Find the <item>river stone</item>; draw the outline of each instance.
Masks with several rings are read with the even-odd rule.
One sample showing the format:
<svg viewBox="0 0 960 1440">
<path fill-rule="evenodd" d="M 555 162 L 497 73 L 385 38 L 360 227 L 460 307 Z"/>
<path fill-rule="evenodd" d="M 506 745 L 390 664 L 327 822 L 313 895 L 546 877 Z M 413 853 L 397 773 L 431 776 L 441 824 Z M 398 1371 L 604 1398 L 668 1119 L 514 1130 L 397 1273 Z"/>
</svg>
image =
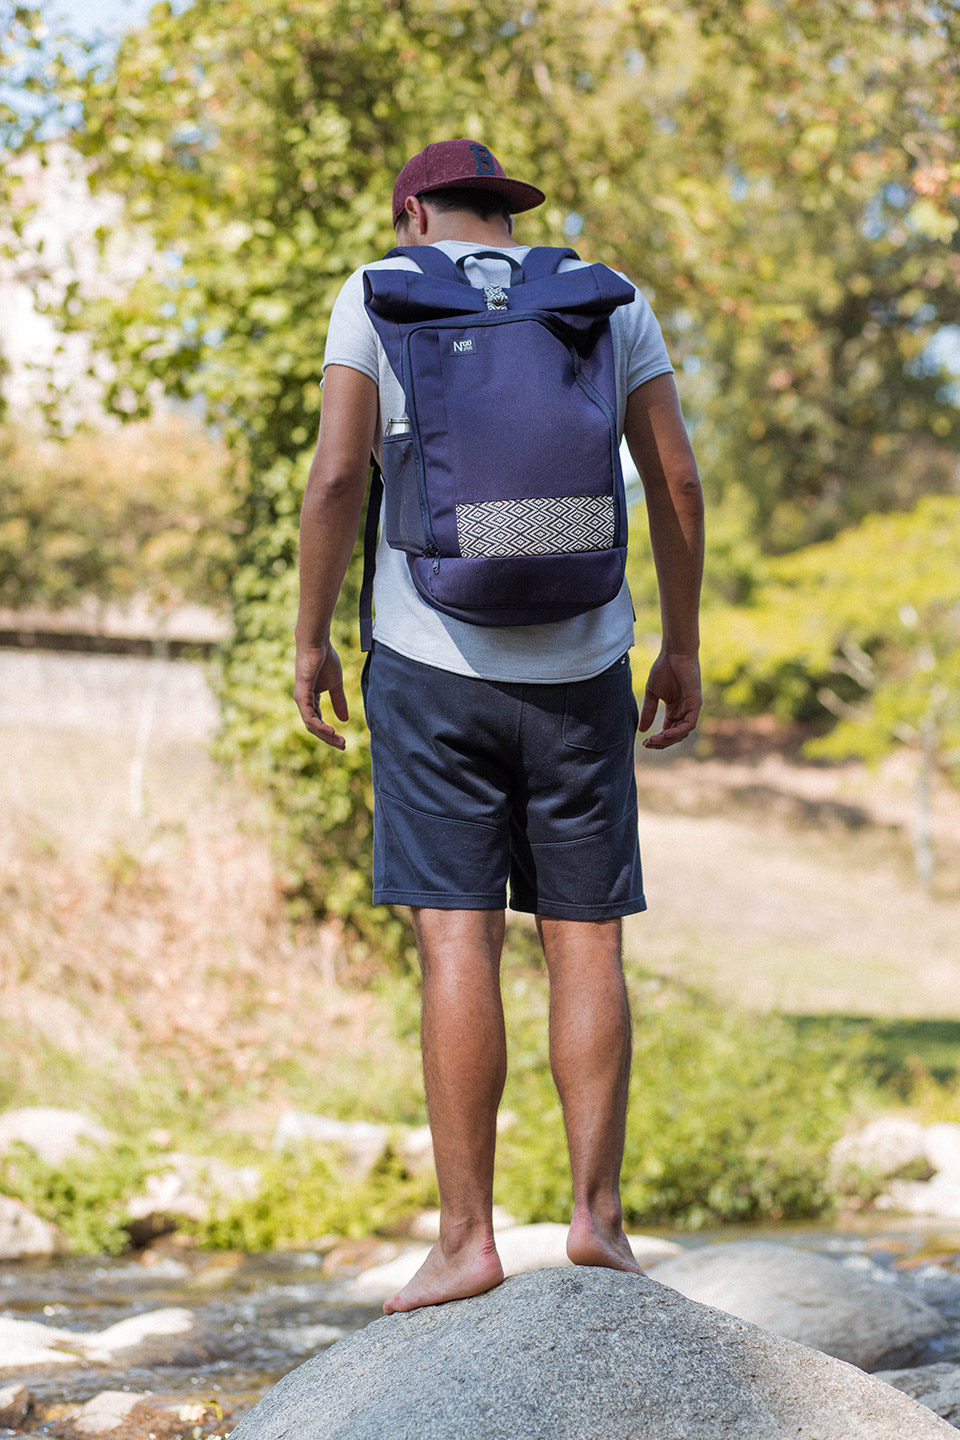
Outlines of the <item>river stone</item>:
<svg viewBox="0 0 960 1440">
<path fill-rule="evenodd" d="M 0 1195 L 0 1260 L 7 1260 L 52 1255 L 65 1247 L 65 1238 L 59 1228 L 37 1216 L 19 1199 Z"/>
<path fill-rule="evenodd" d="M 876 1378 L 882 1380 L 913 1398 L 945 1419 L 956 1428 L 960 1428 L 960 1365 L 955 1360 L 935 1363 L 920 1367 L 876 1372 Z"/>
<path fill-rule="evenodd" d="M 914 1363 L 925 1356 L 928 1340 L 948 1328 L 942 1316 L 927 1303 L 892 1283 L 882 1283 L 826 1257 L 784 1245 L 760 1241 L 739 1241 L 696 1248 L 655 1267 L 655 1278 L 690 1297 L 867 1370 Z"/>
<path fill-rule="evenodd" d="M 143 1192 L 130 1198 L 126 1205 L 126 1217 L 135 1239 L 145 1240 L 167 1228 L 173 1228 L 179 1219 L 187 1218 L 202 1222 L 233 1203 L 255 1198 L 262 1182 L 261 1172 L 254 1166 L 238 1167 L 216 1158 L 172 1153 L 164 1157 L 162 1165 L 146 1177 Z"/>
<path fill-rule="evenodd" d="M 55 1107 L 35 1106 L 6 1111 L 0 1114 L 0 1154 L 6 1153 L 15 1143 L 22 1143 L 50 1165 L 59 1165 L 83 1152 L 86 1146 L 103 1146 L 112 1143 L 115 1137 L 108 1131 L 79 1112 Z"/>
<path fill-rule="evenodd" d="M 194 1331 L 195 1321 L 192 1312 L 186 1309 L 167 1307 L 125 1319 L 99 1332 L 77 1332 L 32 1321 L 25 1321 L 0 1316 L 0 1368 L 23 1368 L 56 1364 L 110 1363 L 120 1356 L 124 1363 L 129 1363 L 131 1350 L 140 1350 L 155 1363 L 168 1362 L 183 1352 L 183 1342 L 176 1338 Z"/>
<path fill-rule="evenodd" d="M 960 1124 L 949 1122 L 939 1122 L 927 1126 L 925 1132 L 925 1141 L 926 1157 L 935 1171 L 951 1175 L 954 1179 L 960 1181 Z"/>
<path fill-rule="evenodd" d="M 570 1264 L 566 1251 L 567 1225 L 544 1222 L 530 1225 L 512 1224 L 505 1229 L 495 1231 L 498 1250 L 506 1276 Z M 337 1297 L 357 1303 L 379 1304 L 394 1294 L 409 1281 L 429 1254 L 430 1245 L 406 1250 L 395 1258 L 375 1266 L 338 1286 Z M 642 1266 L 653 1265 L 680 1252 L 680 1247 L 672 1242 L 643 1235 L 628 1236 L 635 1256 Z"/>
<path fill-rule="evenodd" d="M 18 1429 L 22 1427 L 30 1407 L 31 1397 L 28 1388 L 21 1383 L 0 1387 L 0 1428 Z"/>
<path fill-rule="evenodd" d="M 655 1281 L 595 1267 L 547 1269 L 513 1278 L 480 1297 L 382 1318 L 287 1375 L 238 1425 L 231 1440 L 383 1440 L 607 1440 L 786 1440 L 928 1440 L 955 1435 L 952 1427 L 905 1396 L 855 1368 L 691 1301 Z"/>
<path fill-rule="evenodd" d="M 953 1172 L 936 1173 L 929 1181 L 889 1180 L 885 1193 L 876 1198 L 876 1209 L 953 1220 L 960 1219 L 960 1177 Z"/>
<path fill-rule="evenodd" d="M 925 1128 L 917 1121 L 896 1114 L 878 1118 L 860 1129 L 844 1136 L 835 1142 L 830 1151 L 830 1172 L 835 1184 L 847 1189 L 861 1175 L 883 1179 L 894 1175 L 909 1165 L 926 1162 L 927 1156 L 927 1138 Z"/>
</svg>

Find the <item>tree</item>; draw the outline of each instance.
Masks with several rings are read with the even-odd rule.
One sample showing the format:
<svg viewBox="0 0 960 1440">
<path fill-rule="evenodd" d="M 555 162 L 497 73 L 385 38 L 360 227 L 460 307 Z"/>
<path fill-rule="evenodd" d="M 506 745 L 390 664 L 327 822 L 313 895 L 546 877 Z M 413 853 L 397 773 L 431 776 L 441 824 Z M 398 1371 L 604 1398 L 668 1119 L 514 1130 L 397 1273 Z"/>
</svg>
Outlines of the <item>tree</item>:
<svg viewBox="0 0 960 1440">
<path fill-rule="evenodd" d="M 203 393 L 210 417 L 245 458 L 249 480 L 233 593 L 237 630 L 223 685 L 228 746 L 270 787 L 295 841 L 291 880 L 317 906 L 369 929 L 363 908 L 369 847 L 369 771 L 356 720 L 346 757 L 322 755 L 300 730 L 288 697 L 296 512 L 320 405 L 319 373 L 325 317 L 345 274 L 392 243 L 387 204 L 394 176 L 408 155 L 438 135 L 481 134 L 513 173 L 538 178 L 551 202 L 522 221 L 524 239 L 560 243 L 579 234 L 586 254 L 623 267 L 651 291 L 677 359 L 722 537 L 713 589 L 747 597 L 763 570 L 759 552 L 828 534 L 875 506 L 906 505 L 919 491 L 949 487 L 958 418 L 939 372 L 924 361 L 928 340 L 956 314 L 957 59 L 955 10 L 914 0 L 805 0 L 804 4 L 614 0 L 480 0 L 197 0 L 179 16 L 158 4 L 146 25 L 127 36 L 111 65 L 60 80 L 84 114 L 75 136 L 96 184 L 125 195 L 128 222 L 147 226 L 163 259 L 123 299 L 81 312 L 72 323 L 96 326 L 118 369 L 110 404 L 128 416 L 146 409 L 151 381 L 178 395 Z M 349 576 L 334 643 L 355 656 L 355 569 Z M 354 659 L 346 676 L 354 715 L 360 708 Z"/>
</svg>

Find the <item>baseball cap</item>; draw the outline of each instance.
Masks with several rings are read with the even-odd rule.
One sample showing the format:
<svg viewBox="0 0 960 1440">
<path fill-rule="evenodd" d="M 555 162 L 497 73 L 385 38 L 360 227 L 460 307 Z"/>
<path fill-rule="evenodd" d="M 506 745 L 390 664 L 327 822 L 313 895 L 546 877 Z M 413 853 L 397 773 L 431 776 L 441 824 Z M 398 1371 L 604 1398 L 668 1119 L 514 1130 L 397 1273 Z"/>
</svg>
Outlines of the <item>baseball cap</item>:
<svg viewBox="0 0 960 1440">
<path fill-rule="evenodd" d="M 397 177 L 393 194 L 393 223 L 397 222 L 408 197 L 431 191 L 453 188 L 483 189 L 502 195 L 509 205 L 511 213 L 519 213 L 544 203 L 545 194 L 535 186 L 506 176 L 501 164 L 486 146 L 468 139 L 455 139 L 430 144 L 407 161 Z"/>
</svg>

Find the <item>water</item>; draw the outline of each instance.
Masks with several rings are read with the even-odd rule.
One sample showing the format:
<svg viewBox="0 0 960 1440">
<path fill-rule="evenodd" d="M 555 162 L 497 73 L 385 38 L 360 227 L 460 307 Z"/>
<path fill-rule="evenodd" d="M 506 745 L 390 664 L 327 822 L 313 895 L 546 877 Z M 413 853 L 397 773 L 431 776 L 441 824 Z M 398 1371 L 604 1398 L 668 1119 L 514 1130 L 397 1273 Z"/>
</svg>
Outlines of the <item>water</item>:
<svg viewBox="0 0 960 1440">
<path fill-rule="evenodd" d="M 378 1307 L 336 1304 L 332 1279 L 321 1277 L 322 1257 L 308 1252 L 261 1256 L 192 1253 L 164 1257 L 148 1267 L 138 1258 L 77 1258 L 12 1264 L 0 1270 L 0 1312 L 11 1318 L 41 1322 L 57 1328 L 87 1332 L 98 1331 L 128 1317 L 164 1307 L 182 1307 L 194 1312 L 195 1330 L 178 1337 L 163 1337 L 153 1362 L 142 1359 L 151 1342 L 130 1353 L 134 1361 L 125 1363 L 120 1351 L 116 1363 L 42 1367 L 22 1372 L 0 1371 L 0 1384 L 27 1383 L 39 1413 L 60 1402 L 83 1402 L 104 1389 L 148 1392 L 184 1400 L 214 1400 L 230 1418 L 250 1408 L 283 1374 L 344 1335 L 361 1328 L 380 1313 Z"/>
<path fill-rule="evenodd" d="M 87 1363 L 3 1374 L 3 1384 L 21 1378 L 28 1384 L 39 1411 L 59 1402 L 82 1402 L 106 1388 L 217 1402 L 229 1419 L 251 1407 L 285 1372 L 379 1316 L 379 1306 L 346 1304 L 336 1296 L 344 1271 L 329 1274 L 323 1256 L 309 1251 L 250 1256 L 228 1252 L 147 1253 L 143 1257 L 77 1258 L 11 1264 L 0 1270 L 0 1313 L 75 1331 L 100 1331 L 122 1319 L 164 1307 L 184 1307 L 196 1317 L 193 1332 L 163 1339 L 149 1360 L 150 1343 L 109 1365 Z M 928 1361 L 960 1352 L 960 1224 L 924 1221 L 892 1223 L 872 1216 L 842 1230 L 805 1227 L 726 1228 L 718 1232 L 671 1236 L 687 1247 L 740 1238 L 770 1238 L 830 1256 L 882 1282 L 904 1286 L 933 1304 L 950 1320 L 950 1332 L 932 1343 Z"/>
</svg>

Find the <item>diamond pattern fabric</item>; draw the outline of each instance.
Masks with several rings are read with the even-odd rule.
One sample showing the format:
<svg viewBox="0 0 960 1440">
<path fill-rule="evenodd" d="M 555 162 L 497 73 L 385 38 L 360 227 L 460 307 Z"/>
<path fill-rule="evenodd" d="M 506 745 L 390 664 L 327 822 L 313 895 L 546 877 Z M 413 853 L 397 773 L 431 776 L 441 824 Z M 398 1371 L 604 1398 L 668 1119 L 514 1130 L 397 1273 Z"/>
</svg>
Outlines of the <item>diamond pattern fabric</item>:
<svg viewBox="0 0 960 1440">
<path fill-rule="evenodd" d="M 462 557 L 474 557 L 562 554 L 610 548 L 614 545 L 616 513 L 614 496 L 609 495 L 543 497 L 456 505 L 458 538 Z"/>
</svg>

